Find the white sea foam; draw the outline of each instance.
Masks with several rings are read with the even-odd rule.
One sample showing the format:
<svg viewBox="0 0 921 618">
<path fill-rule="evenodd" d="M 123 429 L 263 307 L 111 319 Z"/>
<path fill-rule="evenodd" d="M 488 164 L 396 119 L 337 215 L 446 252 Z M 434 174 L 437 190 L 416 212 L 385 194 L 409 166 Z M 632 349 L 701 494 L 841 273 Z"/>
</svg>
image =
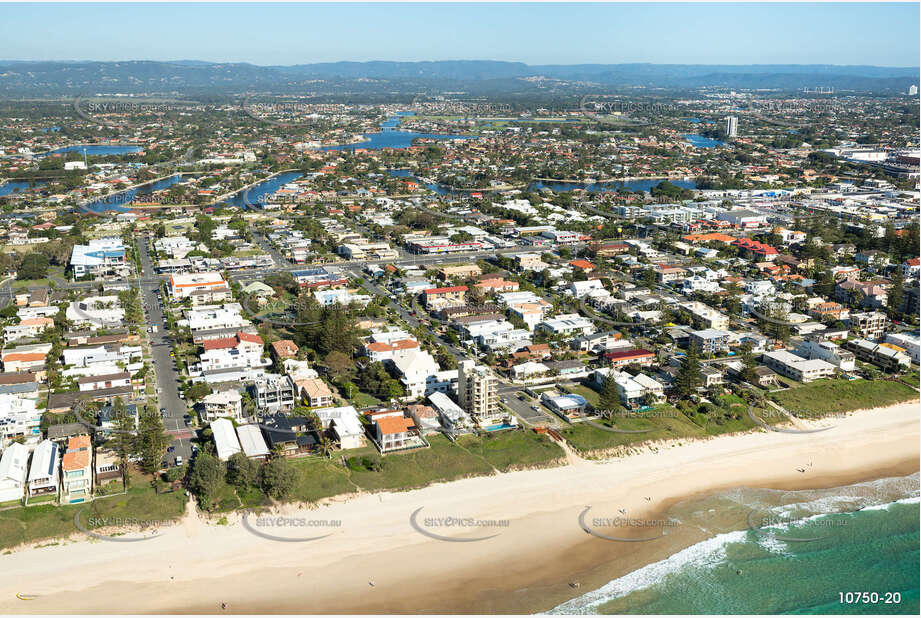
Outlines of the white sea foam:
<svg viewBox="0 0 921 618">
<path fill-rule="evenodd" d="M 735 531 L 721 534 L 686 548 L 661 561 L 647 565 L 620 578 L 613 580 L 604 586 L 560 605 L 550 610 L 548 614 L 592 614 L 597 607 L 607 602 L 637 590 L 647 588 L 663 581 L 668 575 L 682 570 L 690 566 L 703 567 L 715 566 L 725 559 L 725 547 L 731 543 L 744 541 L 748 531 Z"/>
<path fill-rule="evenodd" d="M 770 501 L 763 501 L 765 493 L 743 489 L 726 491 L 722 496 L 739 505 L 747 504 L 754 508 L 764 509 L 782 517 L 792 517 L 790 522 L 764 524 L 763 529 L 798 528 L 818 519 L 841 513 L 875 510 L 887 510 L 894 504 L 920 504 L 919 474 L 906 477 L 889 477 L 826 490 L 801 490 L 792 492 L 781 490 L 762 490 L 770 495 L 801 498 L 800 502 L 769 506 Z M 550 610 L 547 614 L 594 614 L 601 605 L 635 591 L 648 588 L 664 581 L 669 575 L 690 567 L 708 567 L 718 565 L 726 556 L 725 549 L 730 543 L 745 542 L 749 529 L 720 534 L 684 549 L 658 562 L 647 565 L 612 581 L 600 588 L 577 597 Z M 757 541 L 762 548 L 776 554 L 785 553 L 789 548 L 787 543 L 771 534 L 763 534 Z M 909 496 L 893 500 L 898 493 Z M 707 511 L 693 513 L 698 516 Z"/>
<path fill-rule="evenodd" d="M 915 496 L 911 497 L 905 498 L 889 503 L 869 506 L 862 509 L 864 511 L 887 510 L 894 504 L 921 504 L 921 496 Z"/>
</svg>

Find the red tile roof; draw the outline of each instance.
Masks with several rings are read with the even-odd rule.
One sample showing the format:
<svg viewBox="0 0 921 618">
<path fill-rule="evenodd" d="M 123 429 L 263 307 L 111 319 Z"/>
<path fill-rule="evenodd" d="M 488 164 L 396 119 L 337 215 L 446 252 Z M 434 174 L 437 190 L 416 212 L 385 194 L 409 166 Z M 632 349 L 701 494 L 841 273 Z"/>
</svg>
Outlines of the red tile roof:
<svg viewBox="0 0 921 618">
<path fill-rule="evenodd" d="M 414 427 L 414 421 L 408 418 L 391 416 L 380 418 L 375 421 L 380 429 L 382 435 L 389 435 L 407 432 L 409 428 Z"/>
<path fill-rule="evenodd" d="M 247 342 L 261 344 L 259 345 L 264 345 L 263 339 L 258 335 L 247 333 L 240 330 L 237 334 L 237 339 L 241 342 L 245 341 Z"/>
<path fill-rule="evenodd" d="M 461 291 L 465 292 L 468 290 L 467 286 L 450 286 L 452 287 L 434 288 L 425 290 L 424 293 L 427 295 L 434 295 L 439 294 L 461 292 Z"/>
<path fill-rule="evenodd" d="M 629 349 L 631 350 L 619 351 L 614 351 L 605 353 L 605 358 L 612 361 L 636 358 L 644 358 L 650 356 L 654 356 L 651 351 L 644 349 Z"/>
</svg>

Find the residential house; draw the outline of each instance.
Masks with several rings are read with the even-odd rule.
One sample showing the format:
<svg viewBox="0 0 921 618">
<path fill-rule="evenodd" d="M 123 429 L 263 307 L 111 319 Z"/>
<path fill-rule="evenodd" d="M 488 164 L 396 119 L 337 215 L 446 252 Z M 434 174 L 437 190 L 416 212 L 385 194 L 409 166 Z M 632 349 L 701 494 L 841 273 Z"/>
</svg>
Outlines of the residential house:
<svg viewBox="0 0 921 618">
<path fill-rule="evenodd" d="M 537 325 L 537 330 L 545 331 L 555 336 L 580 336 L 589 335 L 595 332 L 595 326 L 591 320 L 580 315 L 572 313 L 573 314 L 562 314 L 554 318 L 547 319 Z"/>
<path fill-rule="evenodd" d="M 293 408 L 297 402 L 297 389 L 292 379 L 288 375 L 266 374 L 256 379 L 252 387 L 257 408 L 262 411 L 275 412 Z"/>
<path fill-rule="evenodd" d="M 226 418 L 218 418 L 210 424 L 218 458 L 222 461 L 227 461 L 233 454 L 243 451 L 234 428 L 234 425 L 232 421 Z"/>
<path fill-rule="evenodd" d="M 86 276 L 101 276 L 116 275 L 127 276 L 130 272 L 130 267 L 126 257 L 126 248 L 120 238 L 109 237 L 90 240 L 86 245 L 77 244 L 73 246 L 70 264 L 76 279 L 82 278 Z"/>
<path fill-rule="evenodd" d="M 468 290 L 467 286 L 453 286 L 451 287 L 433 288 L 425 290 L 423 293 L 426 307 L 429 309 L 438 309 L 450 305 L 463 304 L 465 295 Z"/>
<path fill-rule="evenodd" d="M 81 377 L 77 380 L 78 387 L 81 392 L 103 390 L 121 387 L 131 387 L 131 375 L 127 372 L 120 372 L 116 373 L 94 376 L 93 375 Z"/>
<path fill-rule="evenodd" d="M 93 455 L 90 437 L 84 434 L 68 438 L 67 448 L 63 456 L 61 465 L 62 475 L 62 485 L 61 502 L 67 504 L 80 503 L 92 500 L 93 466 Z"/>
<path fill-rule="evenodd" d="M 708 355 L 717 355 L 722 352 L 728 352 L 732 335 L 729 331 L 718 329 L 704 329 L 690 332 L 689 337 L 689 341 L 690 345 L 696 345 L 701 354 Z"/>
<path fill-rule="evenodd" d="M 4 372 L 13 372 L 36 371 L 44 370 L 46 360 L 46 356 L 51 349 L 52 344 L 48 343 L 24 345 L 18 347 L 5 349 L 0 352 L 0 362 L 2 362 Z"/>
<path fill-rule="evenodd" d="M 429 352 L 419 349 L 409 349 L 393 356 L 387 364 L 393 368 L 399 376 L 406 393 L 407 400 L 419 399 L 425 395 L 426 389 L 426 384 L 428 377 L 438 372 L 438 364 Z"/>
<path fill-rule="evenodd" d="M 397 414 L 376 417 L 373 422 L 373 430 L 376 444 L 382 454 L 390 452 L 426 446 L 413 419 L 405 417 L 401 411 Z"/>
<path fill-rule="evenodd" d="M 2 452 L 0 456 L 0 504 L 23 500 L 27 478 L 27 466 L 29 451 L 24 445 L 17 443 L 10 443 Z"/>
<path fill-rule="evenodd" d="M 912 361 L 905 349 L 890 343 L 878 344 L 865 339 L 855 339 L 847 341 L 843 345 L 846 349 L 854 353 L 859 359 L 879 366 L 885 371 L 894 372 L 908 369 Z"/>
<path fill-rule="evenodd" d="M 122 473 L 120 465 L 120 459 L 118 455 L 115 451 L 107 449 L 97 449 L 94 459 L 95 484 L 98 486 L 113 481 L 122 479 Z"/>
<path fill-rule="evenodd" d="M 821 359 L 833 365 L 842 371 L 853 371 L 855 368 L 855 356 L 852 352 L 843 349 L 830 341 L 819 341 L 811 339 L 805 339 L 795 351 L 796 354 L 808 359 Z"/>
<path fill-rule="evenodd" d="M 624 367 L 634 364 L 641 366 L 651 366 L 657 357 L 654 353 L 646 349 L 630 348 L 632 349 L 610 351 L 604 354 L 604 358 L 610 363 L 611 367 L 616 368 Z"/>
<path fill-rule="evenodd" d="M 333 439 L 337 441 L 341 449 L 351 449 L 363 447 L 365 443 L 365 430 L 362 424 L 357 411 L 353 406 L 343 406 L 339 407 L 319 409 L 314 411 L 319 418 L 325 430 L 332 434 Z"/>
<path fill-rule="evenodd" d="M 881 339 L 884 335 L 887 322 L 886 314 L 879 312 L 871 312 L 859 313 L 855 312 L 850 314 L 847 320 L 851 329 L 855 331 L 863 337 L 868 339 L 875 340 Z"/>
<path fill-rule="evenodd" d="M 237 390 L 229 389 L 208 394 L 202 398 L 202 417 L 205 422 L 211 422 L 219 418 L 228 418 L 239 422 L 243 420 L 242 401 L 242 396 Z"/>
<path fill-rule="evenodd" d="M 762 360 L 767 367 L 782 375 L 805 383 L 834 375 L 836 367 L 826 361 L 819 359 L 808 360 L 784 350 L 776 350 L 762 354 Z"/>
<path fill-rule="evenodd" d="M 317 451 L 320 441 L 320 436 L 313 430 L 309 426 L 308 420 L 303 417 L 294 417 L 279 413 L 265 416 L 259 426 L 262 431 L 268 446 L 271 451 L 278 449 L 282 451 L 285 457 L 294 457 L 306 455 Z"/>
<path fill-rule="evenodd" d="M 286 339 L 282 339 L 274 342 L 271 345 L 272 354 L 277 360 L 282 361 L 290 359 L 296 359 L 299 351 L 298 347 L 292 340 Z"/>
<path fill-rule="evenodd" d="M 268 459 L 270 452 L 266 442 L 259 427 L 254 424 L 245 424 L 236 426 L 237 434 L 242 451 L 248 458 L 261 461 L 264 461 Z"/>
<path fill-rule="evenodd" d="M 319 378 L 306 378 L 308 379 L 296 380 L 295 383 L 299 390 L 300 395 L 310 408 L 328 407 L 333 405 L 334 396 L 329 387 Z"/>
<path fill-rule="evenodd" d="M 34 449 L 28 477 L 28 497 L 33 497 L 52 494 L 56 497 L 59 490 L 59 484 L 60 448 L 57 443 L 50 440 L 44 440 Z"/>
</svg>

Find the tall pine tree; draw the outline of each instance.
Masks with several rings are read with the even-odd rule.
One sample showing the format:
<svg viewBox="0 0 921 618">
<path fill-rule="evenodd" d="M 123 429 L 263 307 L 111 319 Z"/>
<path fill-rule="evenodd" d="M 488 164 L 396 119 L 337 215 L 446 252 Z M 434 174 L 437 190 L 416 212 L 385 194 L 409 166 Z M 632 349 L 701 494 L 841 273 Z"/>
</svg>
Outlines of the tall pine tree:
<svg viewBox="0 0 921 618">
<path fill-rule="evenodd" d="M 691 343 L 679 369 L 675 384 L 677 391 L 682 398 L 688 398 L 695 393 L 697 388 L 703 381 L 699 357 L 699 351 L 696 343 Z"/>
</svg>

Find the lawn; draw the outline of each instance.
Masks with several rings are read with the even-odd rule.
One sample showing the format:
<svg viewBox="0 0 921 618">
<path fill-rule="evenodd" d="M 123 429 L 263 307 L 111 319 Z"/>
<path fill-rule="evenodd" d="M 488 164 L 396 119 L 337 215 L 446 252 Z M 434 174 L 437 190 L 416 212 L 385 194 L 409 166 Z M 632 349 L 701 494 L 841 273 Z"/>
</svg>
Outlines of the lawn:
<svg viewBox="0 0 921 618">
<path fill-rule="evenodd" d="M 490 433 L 482 437 L 464 436 L 458 438 L 457 445 L 484 459 L 493 467 L 503 472 L 526 467 L 544 467 L 551 466 L 565 455 L 562 449 L 545 435 L 541 435 L 529 430 L 515 430 Z"/>
<path fill-rule="evenodd" d="M 913 387 L 918 388 L 921 383 L 921 372 L 917 369 L 912 369 L 905 373 L 900 377 L 900 381 Z"/>
<path fill-rule="evenodd" d="M 371 491 L 396 489 L 403 490 L 426 486 L 434 482 L 447 481 L 473 476 L 481 476 L 491 474 L 494 469 L 483 457 L 452 443 L 443 435 L 436 435 L 428 438 L 431 447 L 406 452 L 389 454 L 380 459 L 380 471 L 368 470 L 364 468 L 350 469 L 350 477 L 353 483 L 365 490 Z"/>
<path fill-rule="evenodd" d="M 813 382 L 790 390 L 770 393 L 770 398 L 798 417 L 809 418 L 819 418 L 826 415 L 864 409 L 879 408 L 918 398 L 918 392 L 900 381 L 876 380 L 872 381 L 861 379 L 851 381 L 845 380 L 826 379 Z"/>
<path fill-rule="evenodd" d="M 561 432 L 565 439 L 578 451 L 582 453 L 639 444 L 646 441 L 702 437 L 709 434 L 706 429 L 695 423 L 671 405 L 662 405 L 647 413 L 639 413 L 635 416 L 616 418 L 613 422 L 613 428 L 624 430 L 646 430 L 641 433 L 616 433 L 582 422 L 575 423 Z M 607 421 L 595 420 L 595 424 L 610 425 Z"/>
<path fill-rule="evenodd" d="M 178 519 L 183 514 L 186 500 L 184 490 L 157 495 L 149 483 L 149 477 L 136 475 L 127 494 L 98 499 L 86 504 L 59 506 L 48 504 L 0 511 L 0 548 L 8 549 L 24 543 L 37 541 L 48 538 L 66 536 L 76 531 L 73 518 L 77 512 L 86 509 L 81 515 L 81 522 L 88 527 L 89 518 L 109 517 L 142 522 Z"/>
<path fill-rule="evenodd" d="M 365 408 L 377 406 L 381 404 L 381 401 L 372 395 L 361 391 L 356 391 L 350 401 L 351 405 L 360 410 Z"/>
<path fill-rule="evenodd" d="M 684 410 L 684 414 L 696 424 L 703 429 L 706 435 L 713 436 L 729 433 L 735 433 L 754 429 L 757 425 L 748 414 L 748 404 L 741 398 L 735 395 L 724 395 L 716 398 L 714 404 L 717 408 L 713 413 L 699 412 L 693 407 Z"/>
<path fill-rule="evenodd" d="M 324 458 L 314 457 L 291 459 L 292 466 L 298 471 L 298 482 L 291 496 L 293 500 L 305 502 L 315 502 L 326 497 L 353 492 L 357 489 L 349 480 L 349 472 L 344 467 Z"/>
<path fill-rule="evenodd" d="M 579 395 L 585 398 L 592 407 L 595 408 L 599 407 L 599 402 L 600 396 L 597 391 L 583 385 L 573 385 L 563 387 L 570 393 Z"/>
<path fill-rule="evenodd" d="M 23 290 L 35 287 L 50 287 L 52 281 L 46 277 L 41 279 L 33 279 L 15 280 L 11 283 L 11 287 L 18 290 L 22 289 Z"/>
</svg>

